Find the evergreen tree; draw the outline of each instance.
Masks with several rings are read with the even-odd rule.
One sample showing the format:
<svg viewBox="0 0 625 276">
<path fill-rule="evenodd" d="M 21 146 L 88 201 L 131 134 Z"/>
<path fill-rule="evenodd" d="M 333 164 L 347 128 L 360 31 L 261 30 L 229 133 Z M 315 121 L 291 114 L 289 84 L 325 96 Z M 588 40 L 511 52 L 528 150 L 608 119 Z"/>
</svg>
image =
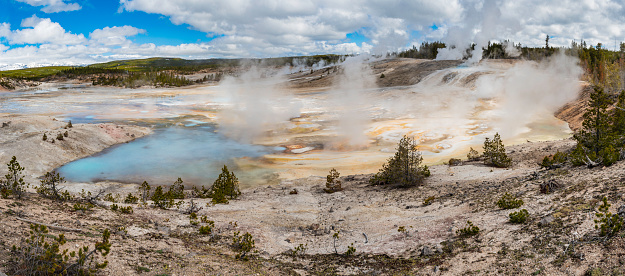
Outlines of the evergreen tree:
<svg viewBox="0 0 625 276">
<path fill-rule="evenodd" d="M 584 120 L 582 125 L 583 129 L 575 137 L 583 146 L 591 150 L 595 155 L 599 155 L 599 153 L 602 149 L 606 148 L 612 144 L 615 138 L 611 129 L 611 119 L 609 115 L 608 109 L 613 103 L 611 98 L 600 86 L 595 86 L 594 91 L 590 96 L 589 106 L 586 112 L 583 116 Z"/>
<path fill-rule="evenodd" d="M 511 159 L 507 155 L 503 144 L 499 134 L 497 132 L 491 142 L 490 138 L 486 138 L 483 146 L 484 150 L 483 154 L 485 159 L 485 164 L 501 168 L 510 167 L 512 163 Z"/>
<path fill-rule="evenodd" d="M 7 198 L 11 194 L 19 199 L 20 199 L 27 185 L 23 179 L 23 173 L 24 167 L 21 167 L 14 155 L 11 160 L 7 165 L 8 169 L 8 174 L 5 175 L 5 180 L 0 180 L 0 192 L 3 198 Z"/>
<path fill-rule="evenodd" d="M 430 172 L 427 166 L 420 166 L 423 159 L 420 152 L 417 149 L 415 139 L 404 136 L 400 141 L 397 148 L 397 151 L 394 156 L 390 158 L 380 171 L 370 179 L 370 183 L 377 185 L 396 185 L 406 187 L 420 185 L 426 177 L 430 176 Z"/>
<path fill-rule="evenodd" d="M 234 173 L 229 171 L 226 165 L 223 166 L 222 172 L 215 181 L 211 189 L 210 196 L 212 198 L 212 202 L 216 204 L 221 203 L 227 204 L 230 199 L 236 199 L 241 193 L 239 189 L 239 183 L 237 178 Z"/>
</svg>

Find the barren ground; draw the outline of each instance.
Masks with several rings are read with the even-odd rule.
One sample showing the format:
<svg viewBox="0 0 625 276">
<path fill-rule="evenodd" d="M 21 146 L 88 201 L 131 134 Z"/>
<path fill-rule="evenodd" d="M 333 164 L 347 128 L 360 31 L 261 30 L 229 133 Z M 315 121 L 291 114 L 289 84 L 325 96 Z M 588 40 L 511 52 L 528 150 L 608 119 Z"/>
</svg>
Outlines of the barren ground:
<svg viewBox="0 0 625 276">
<path fill-rule="evenodd" d="M 466 162 L 458 166 L 437 165 L 431 168 L 432 175 L 422 186 L 410 188 L 391 188 L 368 185 L 369 175 L 341 176 L 344 190 L 331 194 L 323 192 L 325 178 L 313 177 L 284 181 L 277 185 L 244 189 L 240 198 L 227 204 L 213 205 L 206 199 L 193 199 L 202 208 L 197 214 L 215 222 L 213 235 L 200 235 L 198 227 L 207 224 L 192 225 L 184 212 L 192 199 L 187 198 L 181 207 L 164 210 L 145 205 L 116 203 L 121 206 L 133 206 L 134 214 L 122 214 L 109 209 L 113 202 L 101 200 L 89 211 L 76 211 L 72 206 L 81 200 L 77 192 L 84 188 L 95 192 L 101 189 L 121 197 L 131 192 L 138 197 L 137 185 L 112 183 L 92 185 L 70 183 L 64 184 L 75 196 L 74 200 L 59 203 L 33 193 L 41 175 L 67 162 L 96 153 L 114 144 L 126 142 L 151 132 L 147 128 L 109 124 L 76 124 L 70 129 L 64 129 L 67 124 L 46 116 L 22 116 L 2 114 L 0 123 L 7 123 L 0 131 L 0 163 L 6 164 L 14 154 L 25 169 L 25 180 L 32 185 L 24 199 L 0 199 L 0 271 L 4 271 L 10 257 L 10 248 L 28 234 L 29 226 L 21 218 L 64 227 L 81 229 L 81 233 L 50 229 L 50 234 L 64 233 L 69 241 L 63 247 L 74 251 L 83 245 L 94 245 L 106 228 L 111 230 L 112 249 L 103 275 L 394 275 L 513 275 L 582 275 L 591 270 L 613 275 L 624 275 L 625 237 L 621 234 L 609 239 L 599 237 L 593 221 L 601 198 L 607 197 L 613 213 L 625 203 L 625 162 L 605 168 L 565 167 L 547 171 L 538 165 L 544 156 L 569 149 L 576 143 L 572 139 L 544 142 L 531 142 L 506 148 L 515 163 L 511 169 L 488 168 L 479 162 Z M 508 214 L 519 209 L 501 210 L 494 204 L 506 191 L 522 199 L 530 217 L 524 225 L 508 223 Z M 254 237 L 256 249 L 248 261 L 236 259 L 231 243 L 235 231 L 248 232 Z M 421 61 L 398 60 L 397 69 L 373 68 L 376 74 L 384 72 L 391 85 L 411 84 L 417 76 L 394 76 L 393 72 L 404 66 L 424 66 Z M 585 102 L 583 93 L 579 100 L 562 109 L 557 115 L 575 127 Z M 455 231 L 465 226 L 468 219 L 481 229 L 476 237 L 460 238 Z M 549 194 L 540 193 L 540 184 L 556 181 L 563 187 Z M 69 136 L 62 141 L 42 141 L 44 132 L 50 139 L 67 130 Z M 290 254 L 300 244 L 306 248 L 304 254 Z M 345 256 L 349 245 L 357 249 L 354 256 Z M 336 244 L 336 255 L 332 237 L 338 231 L 340 237 Z M 424 205 L 424 199 L 434 197 L 432 204 Z M 0 174 L 6 174 L 6 166 L 0 166 Z M 397 231 L 402 225 L 407 231 Z"/>
</svg>

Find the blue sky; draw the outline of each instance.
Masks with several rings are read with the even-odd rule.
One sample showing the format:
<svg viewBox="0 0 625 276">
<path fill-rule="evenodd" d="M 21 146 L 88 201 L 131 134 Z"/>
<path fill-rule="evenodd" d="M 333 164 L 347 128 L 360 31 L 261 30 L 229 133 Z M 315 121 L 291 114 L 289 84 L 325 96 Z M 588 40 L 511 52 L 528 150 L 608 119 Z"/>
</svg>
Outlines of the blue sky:
<svg viewBox="0 0 625 276">
<path fill-rule="evenodd" d="M 78 65 L 121 59 L 155 57 L 180 57 L 189 59 L 292 56 L 332 53 L 338 54 L 381 53 L 400 50 L 425 41 L 439 40 L 460 48 L 475 42 L 479 45 L 488 41 L 501 41 L 506 39 L 529 46 L 543 46 L 545 35 L 551 35 L 550 44 L 556 46 L 570 45 L 571 40 L 584 39 L 590 46 L 603 41 L 606 46 L 625 39 L 625 4 L 618 0 L 555 1 L 535 0 L 328 0 L 237 0 L 99 0 L 0 0 L 0 70 L 47 65 Z"/>
</svg>

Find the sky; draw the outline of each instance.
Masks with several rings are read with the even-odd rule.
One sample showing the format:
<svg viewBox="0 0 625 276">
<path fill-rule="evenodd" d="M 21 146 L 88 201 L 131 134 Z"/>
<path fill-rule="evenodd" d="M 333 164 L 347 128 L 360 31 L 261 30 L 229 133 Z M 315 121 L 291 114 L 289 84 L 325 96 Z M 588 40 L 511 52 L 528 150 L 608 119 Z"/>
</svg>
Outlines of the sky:
<svg viewBox="0 0 625 276">
<path fill-rule="evenodd" d="M 0 0 L 0 70 L 49 65 L 82 65 L 114 60 L 156 57 L 178 57 L 191 59 L 297 56 L 319 54 L 337 54 L 384 53 L 408 48 L 426 41 L 441 41 L 451 44 L 468 44 L 478 41 L 497 41 L 508 40 L 528 46 L 543 46 L 547 35 L 551 37 L 549 43 L 553 46 L 569 46 L 573 40 L 585 40 L 590 46 L 599 43 L 610 49 L 625 39 L 625 0 L 409 0 L 130 0 Z"/>
</svg>

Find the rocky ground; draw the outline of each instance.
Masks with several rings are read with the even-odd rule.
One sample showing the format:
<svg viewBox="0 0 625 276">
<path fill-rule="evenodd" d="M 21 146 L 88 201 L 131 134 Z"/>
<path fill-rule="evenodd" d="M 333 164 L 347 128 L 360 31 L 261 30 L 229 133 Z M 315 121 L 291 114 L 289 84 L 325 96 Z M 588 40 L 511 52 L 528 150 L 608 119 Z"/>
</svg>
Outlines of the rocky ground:
<svg viewBox="0 0 625 276">
<path fill-rule="evenodd" d="M 21 219 L 80 230 L 76 232 L 51 229 L 50 234 L 64 233 L 68 240 L 66 248 L 74 250 L 83 245 L 94 245 L 106 228 L 113 232 L 111 254 L 107 256 L 109 264 L 101 274 L 192 275 L 210 274 L 233 275 L 333 275 L 404 275 L 517 274 L 580 275 L 592 270 L 619 275 L 625 272 L 620 268 L 625 260 L 622 233 L 610 239 L 599 237 L 593 221 L 601 198 L 607 197 L 613 213 L 624 203 L 625 163 L 621 162 L 607 168 L 566 167 L 550 170 L 541 169 L 537 163 L 546 155 L 570 149 L 574 144 L 573 139 L 547 142 L 532 142 L 507 148 L 515 163 L 511 169 L 490 168 L 478 162 L 466 162 L 458 166 L 439 165 L 431 168 L 432 176 L 420 187 L 401 189 L 368 185 L 369 175 L 341 176 L 345 190 L 331 194 L 324 193 L 325 178 L 313 177 L 283 182 L 279 185 L 243 190 L 242 197 L 227 204 L 211 205 L 207 199 L 193 199 L 194 203 L 203 208 L 196 213 L 216 223 L 212 235 L 201 235 L 197 229 L 206 223 L 192 224 L 187 213 L 190 198 L 179 208 L 164 210 L 145 205 L 116 203 L 120 206 L 133 206 L 134 213 L 126 214 L 111 210 L 112 201 L 96 200 L 96 206 L 88 210 L 75 210 L 74 204 L 81 201 L 78 193 L 72 201 L 57 202 L 31 192 L 23 199 L 0 199 L 0 258 L 5 266 L 10 258 L 10 248 L 28 234 L 30 224 Z M 26 147 L 57 147 L 59 142 L 40 144 L 42 133 L 29 131 L 39 141 L 31 142 L 23 125 L 47 127 L 54 131 L 62 129 L 64 123 L 36 116 L 30 120 L 12 117 L 10 127 L 24 129 L 19 139 L 4 139 L 4 156 L 11 155 L 8 149 L 27 153 Z M 75 125 L 70 136 L 76 138 L 82 133 L 97 136 L 102 146 L 130 138 L 130 131 L 137 136 L 148 132 L 142 128 L 121 131 L 122 126 L 106 125 L 81 126 Z M 526 202 L 522 207 L 529 211 L 529 220 L 524 224 L 508 223 L 508 214 L 519 209 L 503 210 L 494 204 L 507 191 Z M 255 251 L 247 261 L 236 259 L 232 239 L 236 231 L 250 233 L 255 241 Z M 49 156 L 64 156 L 50 148 L 45 149 L 51 153 L 22 158 L 27 175 L 36 175 L 48 170 L 33 160 L 53 162 Z M 465 227 L 468 219 L 481 229 L 476 237 L 459 237 L 455 231 Z M 562 187 L 549 194 L 540 193 L 541 183 L 557 183 Z M 80 142 L 75 147 L 61 148 L 78 156 Z M 119 197 L 125 196 L 128 190 L 139 196 L 134 187 L 124 189 Z M 354 255 L 346 256 L 349 245 L 356 250 Z M 335 250 L 333 233 L 340 233 Z M 433 196 L 428 205 L 423 202 Z"/>
</svg>

